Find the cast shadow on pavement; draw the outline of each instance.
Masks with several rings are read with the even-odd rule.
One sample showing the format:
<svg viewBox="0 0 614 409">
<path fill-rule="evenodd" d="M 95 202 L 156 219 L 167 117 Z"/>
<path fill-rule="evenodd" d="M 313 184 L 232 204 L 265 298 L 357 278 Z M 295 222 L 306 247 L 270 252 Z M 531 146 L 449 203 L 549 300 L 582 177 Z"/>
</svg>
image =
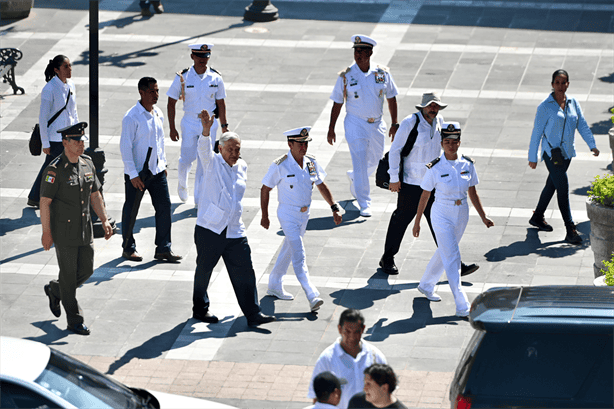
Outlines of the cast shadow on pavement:
<svg viewBox="0 0 614 409">
<path fill-rule="evenodd" d="M 399 293 L 403 290 L 417 288 L 418 283 L 412 283 L 389 285 L 388 280 L 389 275 L 384 273 L 379 267 L 376 272 L 369 278 L 365 287 L 354 289 L 344 289 L 335 291 L 330 294 L 333 299 L 333 303 L 347 308 L 351 308 L 361 310 L 374 306 L 375 302 L 386 298 L 390 295 Z"/>
<path fill-rule="evenodd" d="M 45 334 L 40 336 L 32 337 L 27 337 L 23 338 L 26 339 L 42 343 L 49 346 L 60 345 L 65 345 L 69 342 L 64 341 L 58 342 L 61 339 L 65 338 L 72 333 L 66 329 L 61 329 L 52 323 L 60 321 L 57 319 L 51 319 L 53 320 L 48 320 L 33 322 L 32 323 L 33 326 L 45 332 Z"/>
<path fill-rule="evenodd" d="M 164 353 L 172 350 L 174 345 L 178 348 L 184 347 L 189 345 L 196 340 L 211 339 L 217 338 L 222 339 L 234 337 L 241 332 L 251 332 L 256 331 L 266 333 L 270 333 L 270 331 L 262 328 L 249 328 L 244 317 L 239 317 L 227 316 L 220 319 L 219 323 L 215 324 L 206 324 L 191 318 L 178 324 L 167 331 L 157 335 L 144 342 L 143 344 L 130 349 L 125 354 L 110 365 L 106 374 L 112 375 L 119 369 L 130 362 L 133 359 L 151 359 L 160 358 Z M 197 327 L 201 328 L 206 325 L 209 331 L 200 331 Z M 224 329 L 230 325 L 230 330 Z"/>
<path fill-rule="evenodd" d="M 4 236 L 12 231 L 40 224 L 40 219 L 36 212 L 34 208 L 28 206 L 23 208 L 21 217 L 15 219 L 5 218 L 0 219 L 0 236 Z"/>
<path fill-rule="evenodd" d="M 580 245 L 574 245 L 570 244 L 563 246 L 560 244 L 567 244 L 563 239 L 554 241 L 541 242 L 537 228 L 527 228 L 527 233 L 525 241 L 518 241 L 507 245 L 492 249 L 485 254 L 486 260 L 490 262 L 496 262 L 519 256 L 526 256 L 530 254 L 537 254 L 543 257 L 554 258 L 561 258 L 572 255 L 589 247 L 590 243 L 588 239 L 590 232 L 590 222 L 586 221 L 576 225 L 577 230 L 583 238 L 583 243 Z M 559 237 L 565 232 L 560 232 L 558 236 Z"/>
<path fill-rule="evenodd" d="M 180 44 L 185 47 L 185 44 L 202 37 L 213 35 L 234 29 L 251 26 L 254 22 L 242 21 L 241 23 L 233 24 L 225 28 L 204 33 L 189 37 L 183 38 L 177 41 L 161 44 L 147 48 L 122 54 L 104 55 L 104 50 L 99 51 L 99 65 L 115 66 L 121 68 L 142 66 L 148 63 L 142 58 L 157 56 L 160 49 Z M 73 65 L 84 65 L 89 66 L 90 58 L 89 49 L 81 53 L 80 58 L 73 61 Z M 101 23 L 101 26 L 106 25 L 113 25 L 112 21 Z"/>
<path fill-rule="evenodd" d="M 296 322 L 305 320 L 310 321 L 316 321 L 318 318 L 318 312 L 275 312 L 275 302 L 278 301 L 282 303 L 287 303 L 287 301 L 281 300 L 277 300 L 277 298 L 272 296 L 266 295 L 260 299 L 260 305 L 262 313 L 268 315 L 273 315 L 276 319 L 277 322 Z"/>
<path fill-rule="evenodd" d="M 384 325 L 388 318 L 381 318 L 372 326 L 365 331 L 367 335 L 363 338 L 370 342 L 380 342 L 386 340 L 390 335 L 399 334 L 405 334 L 413 332 L 431 325 L 457 325 L 457 321 L 464 321 L 464 319 L 454 315 L 434 318 L 430 305 L 430 301 L 422 297 L 418 297 L 413 299 L 413 315 L 409 318 L 395 321 Z"/>
</svg>

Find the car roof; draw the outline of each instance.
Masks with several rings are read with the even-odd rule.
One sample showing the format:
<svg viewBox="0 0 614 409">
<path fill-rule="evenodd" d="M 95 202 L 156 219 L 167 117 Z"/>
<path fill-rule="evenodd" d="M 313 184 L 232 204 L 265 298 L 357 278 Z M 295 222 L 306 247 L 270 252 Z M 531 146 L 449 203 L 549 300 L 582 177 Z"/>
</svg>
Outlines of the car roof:
<svg viewBox="0 0 614 409">
<path fill-rule="evenodd" d="M 531 286 L 525 287 L 493 288 L 479 295 L 473 302 L 470 315 L 471 325 L 476 329 L 491 332 L 514 331 L 541 332 L 558 332 L 567 333 L 572 332 L 605 333 L 611 334 L 614 327 L 614 287 L 600 286 Z"/>
<path fill-rule="evenodd" d="M 48 364 L 51 352 L 49 347 L 41 343 L 33 341 L 14 338 L 10 337 L 0 336 L 0 375 L 3 377 L 10 377 L 32 382 L 37 379 Z"/>
</svg>

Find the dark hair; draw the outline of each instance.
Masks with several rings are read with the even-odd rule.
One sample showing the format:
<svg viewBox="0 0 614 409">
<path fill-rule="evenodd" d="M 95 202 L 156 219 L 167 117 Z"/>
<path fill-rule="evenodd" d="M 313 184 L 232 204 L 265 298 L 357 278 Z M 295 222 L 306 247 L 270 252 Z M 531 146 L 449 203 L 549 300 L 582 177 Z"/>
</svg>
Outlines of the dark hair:
<svg viewBox="0 0 614 409">
<path fill-rule="evenodd" d="M 337 389 L 341 390 L 340 380 L 332 373 L 327 371 L 317 374 L 313 381 L 313 386 L 318 402 L 326 403 L 329 399 L 331 394 Z"/>
<path fill-rule="evenodd" d="M 339 326 L 343 326 L 345 322 L 356 323 L 360 322 L 360 323 L 364 325 L 365 319 L 364 321 L 364 317 L 360 311 L 355 309 L 345 309 L 347 310 L 343 311 L 340 317 L 339 322 Z"/>
<path fill-rule="evenodd" d="M 552 82 L 553 84 L 557 76 L 564 76 L 568 79 L 566 80 L 569 81 L 569 75 L 567 71 L 562 69 L 557 69 L 552 75 Z"/>
<path fill-rule="evenodd" d="M 156 79 L 152 77 L 143 77 L 139 80 L 138 85 L 138 90 L 141 90 L 145 91 L 149 90 L 150 85 L 158 83 Z"/>
<path fill-rule="evenodd" d="M 381 386 L 387 383 L 389 387 L 388 392 L 391 393 L 396 389 L 397 383 L 397 378 L 393 370 L 388 364 L 373 364 L 364 370 L 364 375 L 369 375 L 374 382 Z"/>
<path fill-rule="evenodd" d="M 53 77 L 57 75 L 54 69 L 60 69 L 65 60 L 68 60 L 68 57 L 64 55 L 57 55 L 51 60 L 50 60 L 44 72 L 46 82 L 49 82 Z"/>
</svg>

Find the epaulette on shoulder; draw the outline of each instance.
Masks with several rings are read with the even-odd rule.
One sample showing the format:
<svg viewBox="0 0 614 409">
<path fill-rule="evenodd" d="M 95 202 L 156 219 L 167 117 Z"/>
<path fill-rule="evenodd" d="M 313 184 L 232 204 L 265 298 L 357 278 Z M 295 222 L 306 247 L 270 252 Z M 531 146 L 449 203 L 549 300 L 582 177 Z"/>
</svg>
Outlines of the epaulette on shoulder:
<svg viewBox="0 0 614 409">
<path fill-rule="evenodd" d="M 381 65 L 377 65 L 378 72 L 379 71 L 383 71 L 387 73 L 391 72 L 390 71 L 389 67 Z"/>
<path fill-rule="evenodd" d="M 316 159 L 315 155 L 309 154 L 305 154 L 306 157 L 312 160 L 316 160 Z"/>
<path fill-rule="evenodd" d="M 285 154 L 274 160 L 275 165 L 276 164 L 279 165 L 284 162 L 287 158 L 287 154 Z"/>
<path fill-rule="evenodd" d="M 210 70 L 216 73 L 221 76 L 223 75 L 217 70 L 211 67 L 210 66 Z"/>
<path fill-rule="evenodd" d="M 466 156 L 467 155 L 462 155 L 462 158 L 466 159 L 468 161 L 473 164 L 475 163 L 475 160 L 470 157 Z"/>
<path fill-rule="evenodd" d="M 346 69 L 339 72 L 338 75 L 341 77 L 345 77 L 345 76 L 351 69 L 351 67 L 347 67 Z"/>
<path fill-rule="evenodd" d="M 189 69 L 190 68 L 186 68 L 181 71 L 179 71 L 175 74 L 179 75 L 182 75 L 186 73 Z"/>
<path fill-rule="evenodd" d="M 431 161 L 430 163 L 426 164 L 426 166 L 429 170 L 430 169 L 440 161 L 440 157 L 437 157 L 437 158 Z"/>
<path fill-rule="evenodd" d="M 62 159 L 61 155 L 58 156 L 50 162 L 49 166 L 56 168 L 57 168 L 57 166 Z"/>
<path fill-rule="evenodd" d="M 83 154 L 79 156 L 84 159 L 87 162 L 89 162 L 93 164 L 93 160 L 92 159 L 89 155 L 85 154 Z"/>
</svg>

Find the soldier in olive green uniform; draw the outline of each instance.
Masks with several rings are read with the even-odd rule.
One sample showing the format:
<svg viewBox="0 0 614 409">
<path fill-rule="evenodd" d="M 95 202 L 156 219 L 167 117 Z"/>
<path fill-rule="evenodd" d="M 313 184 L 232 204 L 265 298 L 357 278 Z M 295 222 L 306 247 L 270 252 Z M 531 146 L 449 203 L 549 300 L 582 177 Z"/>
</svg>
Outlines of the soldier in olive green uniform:
<svg viewBox="0 0 614 409">
<path fill-rule="evenodd" d="M 67 317 L 68 329 L 78 334 L 89 335 L 90 331 L 84 324 L 83 312 L 76 299 L 76 289 L 92 275 L 94 258 L 92 223 L 90 215 L 90 203 L 103 225 L 106 240 L 112 236 L 113 230 L 108 220 L 102 196 L 99 191 L 101 186 L 96 176 L 96 170 L 89 156 L 84 155 L 84 141 L 88 139 L 83 132 L 88 123 L 83 122 L 58 130 L 62 135 L 63 153 L 51 162 L 44 171 L 41 186 L 41 198 L 40 202 L 43 248 L 48 251 L 54 243 L 60 271 L 58 280 L 52 280 L 43 288 L 49 299 L 49 305 L 52 313 L 58 318 L 61 314 L 60 301 L 64 307 Z"/>
</svg>

